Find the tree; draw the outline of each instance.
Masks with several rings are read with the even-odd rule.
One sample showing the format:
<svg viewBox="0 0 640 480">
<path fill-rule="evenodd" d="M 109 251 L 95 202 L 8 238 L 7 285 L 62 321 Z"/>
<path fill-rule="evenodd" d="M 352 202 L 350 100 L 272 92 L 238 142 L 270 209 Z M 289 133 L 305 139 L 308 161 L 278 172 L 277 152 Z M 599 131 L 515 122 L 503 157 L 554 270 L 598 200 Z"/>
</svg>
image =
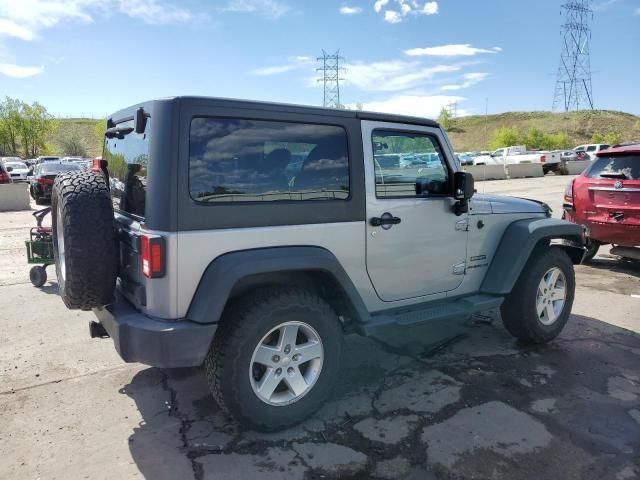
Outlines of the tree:
<svg viewBox="0 0 640 480">
<path fill-rule="evenodd" d="M 591 138 L 591 139 L 590 143 L 597 144 L 604 143 L 605 141 L 605 136 L 599 133 L 594 133 Z"/>
<path fill-rule="evenodd" d="M 549 141 L 548 136 L 544 134 L 541 130 L 531 127 L 528 131 L 526 136 L 523 140 L 525 145 L 530 149 L 536 149 L 545 148 L 543 145 Z"/>
<path fill-rule="evenodd" d="M 24 156 L 38 156 L 45 148 L 45 141 L 47 137 L 56 127 L 56 122 L 43 105 L 36 102 L 30 105 L 19 100 L 6 97 L 4 101 L 0 102 L 0 150 L 3 154 L 18 155 L 21 149 Z"/>
<path fill-rule="evenodd" d="M 75 131 L 69 136 L 61 140 L 61 144 L 64 154 L 70 156 L 86 157 L 87 155 L 86 147 L 83 140 L 78 135 Z"/>
<path fill-rule="evenodd" d="M 521 133 L 517 128 L 513 127 L 503 127 L 493 131 L 490 136 L 489 145 L 490 149 L 494 150 L 499 148 L 511 146 L 521 144 L 523 139 Z"/>
<path fill-rule="evenodd" d="M 442 128 L 446 131 L 450 130 L 451 126 L 451 118 L 448 110 L 444 107 L 443 107 L 440 112 L 438 119 L 439 122 Z"/>
<path fill-rule="evenodd" d="M 621 144 L 622 140 L 622 136 L 620 133 L 614 132 L 608 132 L 604 137 L 604 143 L 611 145 Z M 601 142 L 596 142 L 599 143 Z"/>
</svg>

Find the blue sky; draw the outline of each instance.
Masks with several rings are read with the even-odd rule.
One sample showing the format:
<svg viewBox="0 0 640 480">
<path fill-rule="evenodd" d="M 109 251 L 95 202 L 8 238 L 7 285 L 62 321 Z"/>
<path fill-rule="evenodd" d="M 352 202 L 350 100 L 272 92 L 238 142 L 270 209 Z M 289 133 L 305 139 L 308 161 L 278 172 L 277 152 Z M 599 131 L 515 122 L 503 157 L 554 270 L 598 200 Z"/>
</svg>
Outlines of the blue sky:
<svg viewBox="0 0 640 480">
<path fill-rule="evenodd" d="M 487 99 L 489 112 L 550 110 L 560 52 L 560 0 L 349 0 L 0 0 L 0 94 L 43 103 L 52 113 L 68 116 L 103 116 L 122 107 L 151 98 L 174 95 L 200 95 L 244 98 L 316 105 L 322 103 L 322 88 L 315 80 L 316 58 L 323 49 L 332 52 L 339 48 L 346 60 L 340 100 L 349 106 L 360 102 L 368 109 L 434 117 L 442 106 L 457 100 L 460 114 L 484 113 Z M 592 46 L 593 91 L 596 107 L 640 114 L 640 97 L 637 86 L 640 75 L 640 0 L 595 0 Z"/>
</svg>

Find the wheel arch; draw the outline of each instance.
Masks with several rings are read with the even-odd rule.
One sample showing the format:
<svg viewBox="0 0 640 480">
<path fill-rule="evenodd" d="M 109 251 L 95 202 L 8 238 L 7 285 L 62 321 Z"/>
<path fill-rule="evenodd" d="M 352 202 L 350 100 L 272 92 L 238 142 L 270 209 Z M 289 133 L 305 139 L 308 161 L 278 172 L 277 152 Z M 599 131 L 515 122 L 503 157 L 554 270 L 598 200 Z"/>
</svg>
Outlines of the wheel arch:
<svg viewBox="0 0 640 480">
<path fill-rule="evenodd" d="M 536 248 L 541 248 L 549 245 L 552 240 L 567 240 L 582 244 L 582 227 L 562 220 L 549 218 L 533 218 L 515 221 L 507 227 L 499 244 L 481 287 L 481 293 L 506 295 L 510 293 L 527 261 Z M 576 258 L 581 257 L 583 252 L 581 248 L 568 245 L 558 245 L 558 248 L 564 249 L 574 263 Z"/>
<path fill-rule="evenodd" d="M 205 271 L 197 288 L 187 314 L 187 319 L 200 323 L 217 323 L 230 302 L 256 289 L 271 286 L 295 286 L 312 290 L 321 296 L 348 325 L 352 321 L 360 322 L 368 317 L 368 312 L 359 294 L 338 259 L 329 251 L 320 247 L 295 246 L 297 247 L 276 247 L 233 252 L 222 255 L 211 262 Z"/>
</svg>

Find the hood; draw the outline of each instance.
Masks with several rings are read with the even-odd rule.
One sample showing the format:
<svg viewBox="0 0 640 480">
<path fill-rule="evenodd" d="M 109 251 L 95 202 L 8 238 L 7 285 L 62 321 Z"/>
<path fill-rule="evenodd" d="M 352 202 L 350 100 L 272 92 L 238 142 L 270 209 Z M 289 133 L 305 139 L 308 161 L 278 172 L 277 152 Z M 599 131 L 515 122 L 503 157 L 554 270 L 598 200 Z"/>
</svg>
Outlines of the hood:
<svg viewBox="0 0 640 480">
<path fill-rule="evenodd" d="M 490 203 L 491 207 L 492 213 L 496 214 L 519 213 L 532 213 L 543 214 L 550 216 L 551 209 L 547 205 L 542 202 L 527 199 L 505 196 L 494 195 L 476 194 L 472 199 Z"/>
</svg>

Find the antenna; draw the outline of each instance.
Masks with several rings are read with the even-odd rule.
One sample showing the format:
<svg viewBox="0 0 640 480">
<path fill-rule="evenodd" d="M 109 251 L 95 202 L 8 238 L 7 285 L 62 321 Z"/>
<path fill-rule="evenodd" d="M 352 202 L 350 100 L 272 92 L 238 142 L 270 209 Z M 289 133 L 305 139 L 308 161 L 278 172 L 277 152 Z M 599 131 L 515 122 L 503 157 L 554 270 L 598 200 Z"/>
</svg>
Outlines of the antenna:
<svg viewBox="0 0 640 480">
<path fill-rule="evenodd" d="M 345 79 L 340 78 L 340 73 L 345 71 L 344 67 L 340 67 L 340 63 L 345 58 L 339 55 L 339 50 L 333 54 L 329 54 L 323 50 L 323 56 L 316 59 L 323 65 L 315 70 L 323 73 L 323 77 L 316 80 L 323 83 L 324 87 L 323 106 L 331 108 L 341 108 L 340 95 L 340 86 L 339 82 Z"/>
<path fill-rule="evenodd" d="M 594 109 L 593 101 L 590 59 L 591 22 L 593 21 L 593 11 L 591 7 L 591 0 L 569 0 L 562 6 L 564 18 L 561 33 L 563 39 L 560 64 L 558 71 L 553 104 L 553 110 L 557 111 L 560 107 L 564 111 L 587 109 Z"/>
</svg>

